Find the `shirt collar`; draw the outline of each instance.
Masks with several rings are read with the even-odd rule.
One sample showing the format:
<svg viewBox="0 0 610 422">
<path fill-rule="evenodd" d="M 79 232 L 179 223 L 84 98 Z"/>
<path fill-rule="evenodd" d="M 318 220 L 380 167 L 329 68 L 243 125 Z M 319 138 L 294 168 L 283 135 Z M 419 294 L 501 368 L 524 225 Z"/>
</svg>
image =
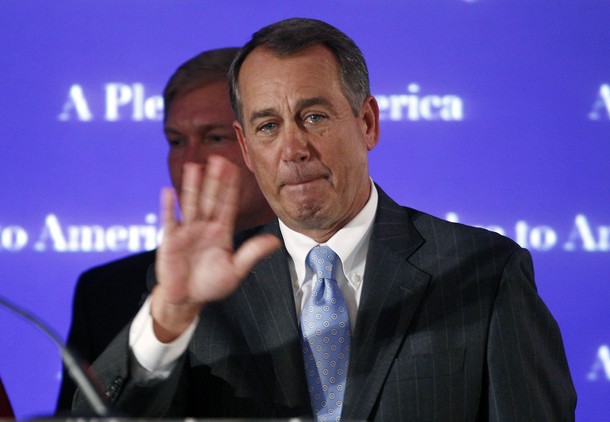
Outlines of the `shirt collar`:
<svg viewBox="0 0 610 422">
<path fill-rule="evenodd" d="M 351 282 L 348 275 L 365 260 L 372 227 L 378 204 L 378 193 L 374 184 L 371 179 L 371 191 L 368 201 L 358 214 L 345 226 L 332 236 L 325 244 L 335 251 L 341 261 L 344 275 Z M 307 278 L 307 270 L 305 262 L 307 255 L 311 249 L 318 244 L 316 241 L 291 229 L 279 219 L 279 225 L 286 249 L 292 259 L 291 272 L 293 276 L 293 283 L 296 282 L 298 289 Z"/>
</svg>

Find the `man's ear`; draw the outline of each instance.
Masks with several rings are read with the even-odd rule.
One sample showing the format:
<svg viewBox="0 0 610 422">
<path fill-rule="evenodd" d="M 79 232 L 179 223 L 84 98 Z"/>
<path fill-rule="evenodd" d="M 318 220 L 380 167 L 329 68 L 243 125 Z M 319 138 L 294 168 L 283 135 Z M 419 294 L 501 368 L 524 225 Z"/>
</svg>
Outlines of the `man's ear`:
<svg viewBox="0 0 610 422">
<path fill-rule="evenodd" d="M 363 134 L 365 135 L 367 150 L 370 151 L 377 145 L 380 135 L 379 114 L 379 107 L 376 99 L 372 96 L 368 96 L 365 100 L 362 106 L 360 116 L 362 123 Z"/>
<path fill-rule="evenodd" d="M 253 171 L 249 154 L 247 147 L 245 135 L 242 126 L 236 119 L 233 123 L 233 127 L 235 131 L 242 153 L 243 158 L 246 165 L 250 171 Z"/>
</svg>

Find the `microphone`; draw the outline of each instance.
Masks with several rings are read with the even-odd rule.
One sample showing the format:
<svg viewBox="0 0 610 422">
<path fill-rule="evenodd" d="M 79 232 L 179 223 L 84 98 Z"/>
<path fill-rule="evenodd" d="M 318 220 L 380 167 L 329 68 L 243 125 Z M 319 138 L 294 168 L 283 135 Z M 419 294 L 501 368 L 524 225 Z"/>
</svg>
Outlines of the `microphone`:
<svg viewBox="0 0 610 422">
<path fill-rule="evenodd" d="M 82 392 L 94 412 L 96 416 L 106 417 L 111 416 L 111 409 L 96 386 L 97 384 L 93 378 L 93 374 L 86 369 L 81 360 L 74 351 L 70 350 L 63 342 L 59 336 L 49 325 L 44 323 L 40 318 L 13 303 L 0 295 L 0 304 L 23 318 L 34 325 L 47 335 L 60 348 L 62 360 L 71 378 Z"/>
</svg>

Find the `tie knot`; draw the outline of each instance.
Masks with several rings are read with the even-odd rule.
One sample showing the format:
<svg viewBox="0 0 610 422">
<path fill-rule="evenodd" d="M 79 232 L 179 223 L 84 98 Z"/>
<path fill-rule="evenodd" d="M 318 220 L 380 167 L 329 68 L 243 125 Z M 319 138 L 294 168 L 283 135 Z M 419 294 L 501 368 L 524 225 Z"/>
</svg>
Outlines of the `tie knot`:
<svg viewBox="0 0 610 422">
<path fill-rule="evenodd" d="M 327 246 L 322 246 L 318 245 L 313 248 L 309 252 L 306 260 L 308 264 L 316 274 L 319 279 L 323 278 L 335 280 L 335 269 L 338 258 L 335 252 Z"/>
</svg>

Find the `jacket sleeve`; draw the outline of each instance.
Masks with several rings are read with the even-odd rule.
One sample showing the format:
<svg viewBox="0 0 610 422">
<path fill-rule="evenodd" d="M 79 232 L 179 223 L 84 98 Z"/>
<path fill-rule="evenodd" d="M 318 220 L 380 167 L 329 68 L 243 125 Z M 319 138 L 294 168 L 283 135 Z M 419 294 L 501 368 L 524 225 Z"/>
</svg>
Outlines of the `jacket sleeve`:
<svg viewBox="0 0 610 422">
<path fill-rule="evenodd" d="M 92 370 L 101 391 L 107 400 L 113 412 L 118 416 L 137 417 L 152 417 L 185 416 L 186 404 L 182 398 L 188 397 L 184 393 L 187 389 L 184 367 L 185 357 L 181 358 L 172 373 L 167 379 L 160 381 L 140 381 L 134 378 L 132 374 L 133 365 L 138 365 L 129 348 L 129 324 L 113 341 L 92 366 Z M 93 412 L 83 395 L 77 390 L 73 403 L 72 412 L 74 416 L 92 416 Z"/>
<path fill-rule="evenodd" d="M 573 421 L 575 417 L 576 394 L 571 378 L 560 332 L 558 325 L 538 294 L 534 281 L 533 266 L 529 252 L 524 249 L 518 249 L 510 256 L 504 269 L 492 310 L 489 328 L 487 355 L 488 407 L 488 420 L 493 421 L 524 420 Z"/>
<path fill-rule="evenodd" d="M 67 346 L 81 358 L 87 362 L 91 362 L 91 348 L 89 338 L 90 329 L 88 327 L 87 301 L 88 295 L 87 289 L 88 283 L 87 284 L 88 273 L 84 273 L 78 279 L 75 290 L 72 309 L 72 320 L 67 340 Z M 66 414 L 70 411 L 72 402 L 76 388 L 75 384 L 69 375 L 65 367 L 62 368 L 62 379 L 55 413 L 59 416 Z"/>
</svg>

